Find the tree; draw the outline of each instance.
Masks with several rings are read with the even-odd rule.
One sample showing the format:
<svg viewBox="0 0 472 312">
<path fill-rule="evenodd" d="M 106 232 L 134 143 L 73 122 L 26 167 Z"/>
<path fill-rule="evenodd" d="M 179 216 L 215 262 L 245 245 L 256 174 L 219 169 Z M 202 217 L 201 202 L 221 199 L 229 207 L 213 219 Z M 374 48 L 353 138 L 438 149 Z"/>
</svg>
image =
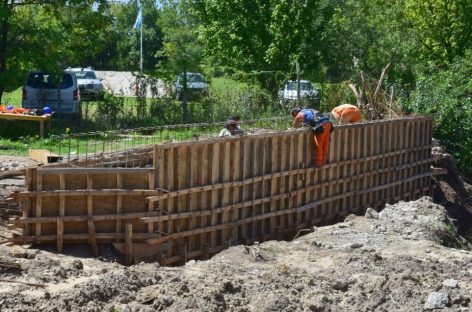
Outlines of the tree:
<svg viewBox="0 0 472 312">
<path fill-rule="evenodd" d="M 128 2 L 115 2 L 110 5 L 109 13 L 113 18 L 112 26 L 109 30 L 107 34 L 106 48 L 98 55 L 96 60 L 101 68 L 120 70 L 139 70 L 140 48 L 140 31 L 132 29 L 134 23 L 136 19 L 138 8 L 138 0 L 133 0 Z M 143 9 L 143 68 L 145 72 L 153 71 L 160 58 L 155 53 L 162 49 L 162 37 L 161 26 L 155 23 L 159 17 L 160 12 L 155 0 L 141 0 Z"/>
<path fill-rule="evenodd" d="M 31 1 L 1 0 L 0 5 L 0 102 L 4 92 L 16 88 L 22 81 L 27 70 L 37 68 L 53 72 L 58 72 L 71 62 L 81 62 L 85 58 L 92 59 L 96 49 L 100 47 L 95 39 L 102 26 L 103 19 L 100 13 L 101 3 L 95 13 L 92 9 L 93 2 L 89 0 L 35 0 Z M 93 23 L 100 22 L 97 29 L 90 27 L 89 22 Z"/>
<path fill-rule="evenodd" d="M 464 57 L 456 59 L 447 70 L 439 71 L 433 74 L 426 73 L 418 78 L 417 88 L 409 105 L 409 109 L 418 113 L 432 115 L 435 120 L 435 129 L 434 136 L 444 144 L 457 161 L 461 171 L 468 174 L 472 174 L 472 129 L 472 81 L 470 78 L 472 71 L 472 49 L 464 53 Z"/>
<path fill-rule="evenodd" d="M 196 13 L 201 21 L 200 35 L 205 47 L 205 53 L 225 65 L 252 75 L 266 88 L 272 91 L 277 90 L 274 79 L 289 76 L 295 72 L 295 63 L 298 62 L 303 70 L 307 72 L 318 70 L 320 66 L 320 52 L 324 47 L 320 44 L 323 32 L 332 13 L 331 1 L 325 0 L 297 0 L 293 1 L 273 0 L 244 0 L 240 1 L 222 0 L 218 1 L 206 0 L 196 0 L 192 2 Z M 264 80 L 270 80 L 272 75 L 272 83 L 267 84 Z"/>
<path fill-rule="evenodd" d="M 452 63 L 457 56 L 463 56 L 466 49 L 472 47 L 472 2 L 469 0 L 406 0 L 406 4 L 405 8 L 406 16 L 414 29 L 417 40 L 421 43 L 420 55 L 423 61 L 444 67 L 448 64 Z"/>
<path fill-rule="evenodd" d="M 189 6 L 188 2 L 184 1 L 177 2 L 173 1 L 164 1 L 161 15 L 157 22 L 162 28 L 164 36 L 164 40 L 163 49 L 158 54 L 166 59 L 159 64 L 158 72 L 169 80 L 182 73 L 183 96 L 182 107 L 182 122 L 187 122 L 189 119 L 187 81 L 187 72 L 192 71 L 198 71 L 202 60 L 202 55 L 203 49 L 197 38 L 197 23 L 193 16 L 189 12 Z"/>
</svg>

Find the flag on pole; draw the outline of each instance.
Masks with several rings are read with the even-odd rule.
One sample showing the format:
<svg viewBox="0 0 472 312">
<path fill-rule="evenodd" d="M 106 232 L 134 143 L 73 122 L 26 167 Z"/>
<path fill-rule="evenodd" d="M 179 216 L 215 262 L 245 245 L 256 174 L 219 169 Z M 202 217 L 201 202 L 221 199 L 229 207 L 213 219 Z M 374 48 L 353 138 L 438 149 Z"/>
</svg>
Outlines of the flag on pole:
<svg viewBox="0 0 472 312">
<path fill-rule="evenodd" d="M 141 4 L 139 4 L 139 8 L 137 17 L 135 23 L 133 27 L 133 29 L 137 29 L 141 26 L 142 22 L 142 8 Z"/>
</svg>

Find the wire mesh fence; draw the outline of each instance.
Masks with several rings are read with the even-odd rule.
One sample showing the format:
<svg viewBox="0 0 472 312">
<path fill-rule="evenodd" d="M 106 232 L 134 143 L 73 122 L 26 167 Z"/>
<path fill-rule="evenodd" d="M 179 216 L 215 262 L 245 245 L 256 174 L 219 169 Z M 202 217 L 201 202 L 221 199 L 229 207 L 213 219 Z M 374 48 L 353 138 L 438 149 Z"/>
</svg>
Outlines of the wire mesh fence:
<svg viewBox="0 0 472 312">
<path fill-rule="evenodd" d="M 51 150 L 55 157 L 62 164 L 80 167 L 148 167 L 152 165 L 152 145 L 160 143 L 203 139 L 207 138 L 218 137 L 220 130 L 225 126 L 224 122 L 184 124 L 117 130 L 113 131 L 102 131 L 54 136 L 50 137 Z M 279 117 L 241 121 L 240 126 L 244 134 L 257 133 L 283 129 L 290 126 L 291 118 L 287 117 Z"/>
</svg>

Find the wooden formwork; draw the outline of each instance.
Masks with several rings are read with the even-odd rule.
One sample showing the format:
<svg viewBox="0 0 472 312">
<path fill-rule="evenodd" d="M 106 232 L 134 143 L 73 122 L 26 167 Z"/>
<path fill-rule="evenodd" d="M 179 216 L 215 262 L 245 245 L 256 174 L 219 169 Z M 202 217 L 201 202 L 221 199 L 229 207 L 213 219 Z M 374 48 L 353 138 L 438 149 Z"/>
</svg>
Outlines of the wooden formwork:
<svg viewBox="0 0 472 312">
<path fill-rule="evenodd" d="M 23 235 L 11 240 L 20 243 L 56 243 L 59 252 L 66 243 L 90 243 L 95 254 L 99 253 L 98 244 L 110 242 L 126 254 L 130 262 L 132 257 L 153 257 L 163 264 L 178 264 L 193 258 L 205 258 L 231 245 L 273 239 L 287 239 L 296 234 L 298 230 L 313 225 L 330 223 L 350 213 L 361 213 L 368 207 L 379 209 L 386 203 L 414 199 L 431 191 L 431 145 L 432 119 L 424 117 L 416 117 L 336 126 L 331 138 L 328 163 L 319 170 L 313 166 L 314 148 L 312 131 L 305 129 L 206 140 L 161 144 L 153 147 L 153 168 L 68 168 L 46 167 L 28 171 L 24 192 L 13 195 L 24 203 L 23 217 L 11 222 L 23 229 Z"/>
</svg>

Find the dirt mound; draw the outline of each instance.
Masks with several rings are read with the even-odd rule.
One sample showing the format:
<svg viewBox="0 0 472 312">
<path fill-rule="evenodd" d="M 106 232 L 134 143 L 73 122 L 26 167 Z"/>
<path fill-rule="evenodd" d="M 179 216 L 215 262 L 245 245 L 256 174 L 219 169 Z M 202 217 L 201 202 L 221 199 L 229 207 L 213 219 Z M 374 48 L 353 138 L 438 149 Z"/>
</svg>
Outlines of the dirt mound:
<svg viewBox="0 0 472 312">
<path fill-rule="evenodd" d="M 160 267 L 156 264 L 139 264 L 128 268 L 117 264 L 86 257 L 79 259 L 75 257 L 13 247 L 0 246 L 0 274 L 3 279 L 42 284 L 44 288 L 24 284 L 0 282 L 0 310 L 5 311 L 263 311 L 421 311 L 425 309 L 441 309 L 445 311 L 469 311 L 472 306 L 472 252 L 445 247 L 441 243 L 454 241 L 456 246 L 467 247 L 450 222 L 443 207 L 433 203 L 429 197 L 417 201 L 388 205 L 380 214 L 370 209 L 367 217 L 349 216 L 344 223 L 314 229 L 312 233 L 290 242 L 271 241 L 251 246 L 234 246 L 207 261 L 190 261 L 185 266 L 176 268 Z M 1 263 L 16 263 L 20 268 L 2 267 Z"/>
</svg>

